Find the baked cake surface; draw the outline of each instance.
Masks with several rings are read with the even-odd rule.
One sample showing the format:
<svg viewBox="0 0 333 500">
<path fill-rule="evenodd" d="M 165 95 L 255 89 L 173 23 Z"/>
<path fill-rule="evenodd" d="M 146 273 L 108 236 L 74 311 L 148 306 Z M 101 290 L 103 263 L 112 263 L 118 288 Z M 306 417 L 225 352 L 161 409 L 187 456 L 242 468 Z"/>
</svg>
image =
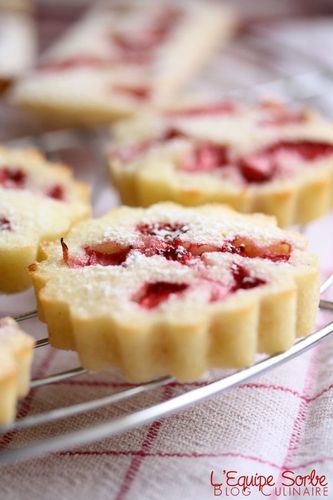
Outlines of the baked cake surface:
<svg viewBox="0 0 333 500">
<path fill-rule="evenodd" d="M 143 381 L 167 374 L 173 375 L 180 380 L 193 380 L 211 367 L 243 367 L 252 364 L 256 352 L 275 353 L 289 348 L 297 336 L 307 335 L 313 329 L 319 298 L 319 273 L 316 257 L 307 251 L 303 236 L 280 230 L 272 218 L 258 214 L 248 215 L 240 214 L 225 206 L 211 205 L 188 209 L 172 203 L 161 203 L 145 209 L 123 207 L 114 209 L 101 218 L 82 222 L 74 226 L 64 240 L 43 245 L 43 260 L 29 267 L 37 295 L 40 318 L 47 323 L 51 345 L 58 348 L 76 350 L 84 367 L 95 371 L 116 365 L 121 368 L 126 378 L 135 381 Z"/>
</svg>

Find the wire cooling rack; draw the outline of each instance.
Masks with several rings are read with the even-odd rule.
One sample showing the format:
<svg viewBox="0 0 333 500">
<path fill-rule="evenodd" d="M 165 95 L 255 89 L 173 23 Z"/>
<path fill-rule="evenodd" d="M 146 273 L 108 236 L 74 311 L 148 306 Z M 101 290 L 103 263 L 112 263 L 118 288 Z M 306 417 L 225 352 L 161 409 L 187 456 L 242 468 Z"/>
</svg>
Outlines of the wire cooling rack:
<svg viewBox="0 0 333 500">
<path fill-rule="evenodd" d="M 240 384 L 255 376 L 263 373 L 288 361 L 305 352 L 333 333 L 333 320 L 326 325 L 305 338 L 297 341 L 287 352 L 268 357 L 243 370 L 237 371 L 220 379 L 184 393 L 158 404 L 130 413 L 106 423 L 93 426 L 83 430 L 72 432 L 38 441 L 18 449 L 12 449 L 0 453 L 0 464 L 8 463 L 33 458 L 100 440 L 104 438 L 125 432 L 180 410 Z M 171 383 L 175 380 L 169 376 L 161 379 L 132 387 L 105 397 L 61 408 L 24 418 L 3 428 L 3 432 L 26 430 L 33 427 L 53 422 L 115 404 Z M 32 388 L 48 385 L 81 375 L 87 371 L 79 367 L 63 372 L 59 372 L 43 378 L 34 379 L 31 384 Z M 321 299 L 320 304 L 321 309 L 333 312 L 333 302 Z M 333 284 L 333 273 L 324 283 L 321 288 L 322 294 Z M 34 316 L 36 312 L 31 312 L 17 317 L 17 321 L 23 321 Z M 38 349 L 48 345 L 48 338 L 37 341 L 36 348 Z"/>
<path fill-rule="evenodd" d="M 238 40 L 214 62 L 214 68 L 208 68 L 206 76 L 195 84 L 194 89 L 203 91 L 224 87 L 222 96 L 251 100 L 274 96 L 286 101 L 308 102 L 319 108 L 327 107 L 324 97 L 333 86 L 333 76 L 330 68 L 314 66 L 312 61 L 291 51 L 278 51 L 276 44 L 272 45 L 253 35 L 246 35 L 246 39 Z M 186 384 L 181 394 L 162 402 L 127 413 L 110 421 L 25 444 L 18 448 L 6 449 L 0 452 L 0 465 L 37 457 L 90 443 L 125 432 L 159 418 L 164 417 L 238 385 L 249 379 L 291 360 L 310 349 L 333 333 L 333 319 L 306 338 L 299 340 L 286 352 L 269 357 L 262 357 L 251 367 L 238 371 L 230 371 L 212 382 L 204 382 L 194 389 L 186 390 Z M 101 152 L 109 135 L 108 129 L 76 129 L 47 132 L 35 137 L 25 137 L 14 140 L 7 144 L 15 147 L 36 146 L 43 150 L 48 156 L 63 159 L 62 150 L 80 148 L 89 144 L 95 153 L 94 165 L 98 168 L 91 173 L 91 166 L 82 173 L 81 169 L 78 176 L 92 185 L 94 211 L 97 216 L 101 210 L 99 203 L 105 186 Z M 25 432 L 29 436 L 30 429 L 47 424 L 54 424 L 74 416 L 119 404 L 143 394 L 152 393 L 158 389 L 174 382 L 174 378 L 166 377 L 149 383 L 130 387 L 103 397 L 38 413 L 18 419 L 12 424 L 0 428 L 0 435 L 15 431 Z M 62 382 L 88 373 L 82 367 L 76 367 L 70 370 L 58 371 L 50 375 L 36 378 L 31 383 L 32 389 Z M 24 322 L 37 317 L 35 310 L 16 315 L 17 321 Z M 333 312 L 333 302 L 322 299 L 319 306 L 321 310 Z M 333 284 L 333 274 L 321 285 L 321 294 L 327 291 Z M 48 346 L 48 338 L 43 338 L 35 343 L 38 351 Z M 223 69 L 227 66 L 235 75 L 226 82 Z M 256 68 L 256 81 L 252 81 L 248 76 L 251 68 Z M 299 66 L 296 73 L 290 69 L 296 61 Z M 244 86 L 244 74 L 247 79 Z"/>
</svg>

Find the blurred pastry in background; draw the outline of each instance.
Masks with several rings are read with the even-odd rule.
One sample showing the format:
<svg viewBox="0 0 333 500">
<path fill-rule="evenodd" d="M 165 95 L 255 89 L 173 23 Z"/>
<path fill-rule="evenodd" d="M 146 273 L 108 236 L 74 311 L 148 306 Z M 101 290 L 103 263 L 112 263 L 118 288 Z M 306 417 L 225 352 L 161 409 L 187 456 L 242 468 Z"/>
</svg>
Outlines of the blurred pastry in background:
<svg viewBox="0 0 333 500">
<path fill-rule="evenodd" d="M 9 85 L 34 65 L 36 57 L 37 45 L 35 24 L 32 15 L 32 2 L 28 0 L 0 0 L 0 93 L 7 89 Z"/>
<path fill-rule="evenodd" d="M 26 75 L 16 86 L 12 94 L 13 101 L 24 107 L 56 118 L 62 122 L 90 124 L 109 121 L 115 118 L 131 115 L 149 104 L 169 101 L 186 83 L 191 80 L 217 47 L 226 42 L 234 31 L 235 21 L 233 13 L 218 2 L 204 2 L 197 0 L 188 0 L 181 2 L 170 0 L 155 1 L 151 0 L 134 1 L 130 0 L 98 5 L 92 9 L 57 43 L 42 58 L 38 67 L 31 73 Z"/>
<path fill-rule="evenodd" d="M 129 205 L 148 206 L 159 201 L 171 200 L 184 205 L 194 206 L 210 202 L 227 203 L 241 212 L 260 212 L 275 216 L 281 226 L 307 223 L 327 213 L 333 206 L 333 124 L 312 110 L 303 109 L 269 101 L 252 105 L 233 102 L 209 102 L 204 101 L 147 113 L 115 125 L 113 129 L 113 136 L 116 142 L 110 149 L 108 159 L 111 178 L 119 192 L 122 201 Z"/>
</svg>

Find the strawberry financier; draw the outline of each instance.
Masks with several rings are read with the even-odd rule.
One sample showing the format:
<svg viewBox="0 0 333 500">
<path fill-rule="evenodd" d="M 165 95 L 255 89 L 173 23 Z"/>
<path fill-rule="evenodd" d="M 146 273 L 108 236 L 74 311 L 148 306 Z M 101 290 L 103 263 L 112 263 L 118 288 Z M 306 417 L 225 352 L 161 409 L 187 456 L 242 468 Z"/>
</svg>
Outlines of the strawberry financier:
<svg viewBox="0 0 333 500">
<path fill-rule="evenodd" d="M 63 240 L 43 245 L 43 261 L 29 266 L 37 295 L 40 318 L 47 323 L 51 345 L 59 348 L 76 350 L 84 367 L 95 371 L 117 365 L 129 380 L 138 382 L 169 374 L 183 381 L 198 377 L 211 367 L 243 367 L 251 364 L 257 352 L 276 353 L 289 348 L 297 337 L 309 334 L 313 328 L 319 299 L 319 273 L 316 257 L 306 251 L 306 243 L 302 236 L 279 229 L 273 218 L 258 214 L 242 215 L 225 206 L 209 205 L 196 208 L 187 208 L 171 203 L 160 203 L 146 209 L 124 207 L 116 208 L 99 219 L 84 221 L 74 226 Z"/>
<path fill-rule="evenodd" d="M 0 319 L 0 425 L 8 423 L 13 420 L 16 410 L 17 399 L 23 397 L 29 392 L 30 378 L 30 371 L 34 341 L 31 337 L 21 330 L 18 325 L 12 318 L 7 317 Z"/>
<path fill-rule="evenodd" d="M 63 122 L 91 124 L 131 115 L 152 103 L 171 99 L 193 77 L 214 51 L 217 45 L 226 41 L 234 30 L 234 15 L 222 4 L 214 1 L 204 2 L 197 0 L 162 0 L 117 0 L 91 9 L 77 25 L 52 47 L 35 70 L 21 79 L 12 92 L 13 101 L 24 107 L 57 118 Z"/>
<path fill-rule="evenodd" d="M 210 202 L 224 202 L 243 212 L 261 212 L 276 216 L 280 225 L 304 224 L 321 216 L 331 209 L 333 202 L 333 124 L 309 110 L 290 108 L 282 104 L 268 102 L 250 106 L 237 103 L 219 102 L 181 107 L 148 114 L 136 119 L 128 120 L 115 127 L 114 132 L 116 143 L 111 149 L 109 156 L 109 166 L 111 177 L 124 202 L 130 205 L 148 206 L 159 201 L 170 200 L 186 205 L 198 205 Z"/>
<path fill-rule="evenodd" d="M 83 184 L 73 180 L 71 172 L 67 167 L 46 161 L 44 157 L 36 151 L 0 149 L 0 292 L 8 293 L 19 292 L 31 286 L 31 281 L 26 267 L 37 258 L 40 241 L 56 239 L 66 233 L 73 222 L 83 219 L 90 215 L 89 197 L 89 189 Z"/>
</svg>

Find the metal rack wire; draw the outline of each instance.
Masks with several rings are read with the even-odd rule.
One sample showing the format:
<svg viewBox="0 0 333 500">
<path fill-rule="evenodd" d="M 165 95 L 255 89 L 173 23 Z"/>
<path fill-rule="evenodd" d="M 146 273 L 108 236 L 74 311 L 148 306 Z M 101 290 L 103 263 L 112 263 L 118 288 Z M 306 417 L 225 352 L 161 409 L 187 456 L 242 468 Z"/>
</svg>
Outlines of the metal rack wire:
<svg viewBox="0 0 333 500">
<path fill-rule="evenodd" d="M 262 358 L 249 368 L 229 373 L 223 377 L 190 390 L 185 390 L 179 395 L 162 402 L 126 414 L 110 421 L 53 437 L 39 440 L 15 449 L 6 449 L 0 453 L 0 465 L 28 459 L 86 444 L 127 431 L 178 411 L 238 385 L 251 378 L 289 361 L 310 349 L 333 333 L 333 320 L 306 338 L 298 340 L 288 351 L 274 356 Z M 27 431 L 34 427 L 67 419 L 73 416 L 118 404 L 172 383 L 174 379 L 170 377 L 164 378 L 144 384 L 130 387 L 103 397 L 40 413 L 17 420 L 13 423 L 0 429 L 0 435 L 12 431 Z M 268 83 L 260 83 L 247 88 L 227 91 L 227 95 L 235 98 L 244 96 L 248 99 L 256 99 L 271 93 L 292 100 L 296 95 L 298 100 L 311 100 L 325 93 L 328 88 L 332 88 L 332 75 L 327 68 L 321 71 L 317 68 L 291 77 L 274 78 Z M 56 154 L 59 148 L 64 148 L 82 144 L 88 140 L 99 140 L 101 135 L 105 135 L 105 129 L 97 130 L 73 130 L 48 132 L 37 137 L 28 137 L 11 141 L 10 146 L 20 147 L 33 144 L 50 154 Z M 57 372 L 47 376 L 34 379 L 31 385 L 32 389 L 64 381 L 87 373 L 85 369 L 77 367 L 70 370 Z M 36 311 L 30 311 L 16 316 L 16 321 L 23 322 L 38 316 Z M 319 309 L 333 312 L 333 302 L 321 299 Z M 321 295 L 333 285 L 333 274 L 321 285 Z M 252 38 L 252 43 L 256 50 L 266 50 L 256 37 Z M 48 345 L 48 339 L 44 338 L 36 342 L 36 349 L 41 349 Z"/>
<path fill-rule="evenodd" d="M 28 459 L 86 444 L 108 437 L 125 432 L 185 408 L 238 385 L 247 380 L 291 360 L 310 349 L 333 333 L 333 320 L 306 338 L 297 341 L 287 352 L 264 358 L 248 368 L 234 372 L 224 377 L 197 388 L 187 391 L 180 395 L 147 408 L 130 413 L 106 423 L 93 426 L 83 430 L 72 432 L 53 438 L 44 439 L 18 449 L 10 449 L 0 453 L 0 465 Z M 174 379 L 169 376 L 158 380 L 128 388 L 105 397 L 26 417 L 0 429 L 0 432 L 19 431 L 60 420 L 115 404 L 133 397 L 172 383 Z M 87 373 L 83 368 L 79 367 L 70 370 L 53 374 L 46 377 L 36 379 L 32 381 L 32 388 L 43 386 L 72 378 Z M 333 302 L 325 300 L 320 300 L 320 309 L 333 312 Z M 333 283 L 333 274 L 322 284 L 321 293 L 325 292 Z M 33 316 L 33 311 L 15 318 L 19 321 L 23 321 Z M 48 338 L 37 341 L 36 348 L 42 348 L 48 344 Z"/>
</svg>

